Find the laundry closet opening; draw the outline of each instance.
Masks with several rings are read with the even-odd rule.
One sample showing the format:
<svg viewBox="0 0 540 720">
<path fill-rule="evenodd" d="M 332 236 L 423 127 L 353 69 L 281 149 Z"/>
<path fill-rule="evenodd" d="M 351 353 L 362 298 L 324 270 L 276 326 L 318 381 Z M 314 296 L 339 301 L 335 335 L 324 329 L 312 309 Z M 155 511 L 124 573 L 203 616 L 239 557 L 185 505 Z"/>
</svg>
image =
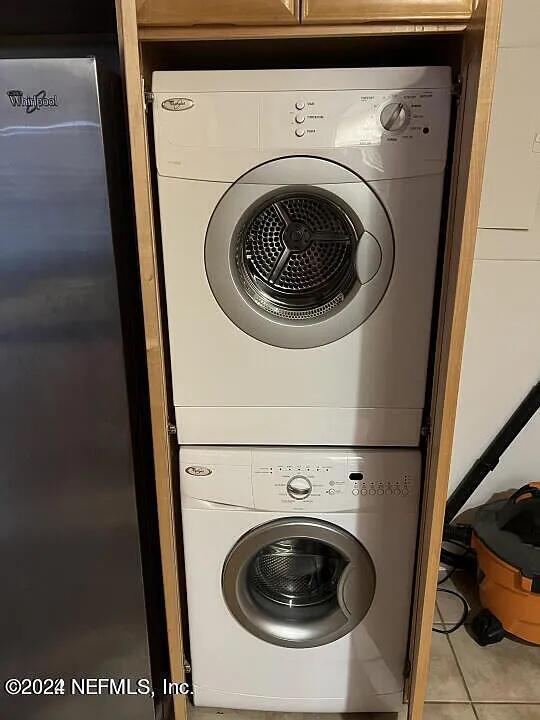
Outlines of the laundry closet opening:
<svg viewBox="0 0 540 720">
<path fill-rule="evenodd" d="M 439 305 L 444 273 L 462 52 L 461 34 L 415 36 L 144 42 L 141 49 L 149 106 L 148 118 L 165 337 L 170 362 L 171 398 L 180 449 L 176 511 L 182 528 L 187 591 L 186 654 L 191 661 L 196 704 L 266 710 L 391 711 L 399 708 L 403 695 L 423 483 L 421 462 L 429 423 Z M 283 685 L 278 672 L 243 673 L 215 659 L 238 644 L 262 666 L 289 667 L 295 651 L 305 652 L 303 691 Z M 222 651 L 207 657 L 208 613 L 221 628 Z M 375 648 L 386 671 L 370 677 L 365 656 L 351 648 Z M 323 698 L 320 672 L 330 665 L 343 670 Z M 218 533 L 208 547 L 206 528 Z M 198 553 L 205 553 L 206 571 L 202 573 Z M 195 599 L 205 597 L 206 614 Z M 391 537 L 385 530 L 391 520 L 395 526 Z"/>
</svg>

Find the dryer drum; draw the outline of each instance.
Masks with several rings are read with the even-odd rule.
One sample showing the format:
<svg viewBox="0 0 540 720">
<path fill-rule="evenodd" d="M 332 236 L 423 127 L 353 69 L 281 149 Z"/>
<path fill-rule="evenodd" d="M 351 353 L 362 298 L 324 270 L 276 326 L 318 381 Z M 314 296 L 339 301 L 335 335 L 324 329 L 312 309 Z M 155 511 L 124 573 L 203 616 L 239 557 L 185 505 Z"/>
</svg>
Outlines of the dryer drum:
<svg viewBox="0 0 540 720">
<path fill-rule="evenodd" d="M 227 189 L 216 206 L 207 228 L 204 257 L 207 279 L 215 299 L 223 311 L 238 328 L 257 340 L 282 348 L 310 348 L 325 345 L 346 336 L 366 321 L 379 305 L 388 289 L 394 266 L 394 238 L 389 216 L 375 191 L 357 175 L 331 161 L 312 157 L 296 156 L 273 160 L 254 168 Z M 314 178 L 322 181 L 313 185 Z"/>
<path fill-rule="evenodd" d="M 358 234 L 355 226 L 345 209 L 325 197 L 314 193 L 283 192 L 266 198 L 264 204 L 249 208 L 237 232 L 235 258 L 238 271 L 249 298 L 268 312 L 283 317 L 312 318 L 328 312 L 341 303 L 356 282 L 355 254 L 358 243 Z"/>
</svg>

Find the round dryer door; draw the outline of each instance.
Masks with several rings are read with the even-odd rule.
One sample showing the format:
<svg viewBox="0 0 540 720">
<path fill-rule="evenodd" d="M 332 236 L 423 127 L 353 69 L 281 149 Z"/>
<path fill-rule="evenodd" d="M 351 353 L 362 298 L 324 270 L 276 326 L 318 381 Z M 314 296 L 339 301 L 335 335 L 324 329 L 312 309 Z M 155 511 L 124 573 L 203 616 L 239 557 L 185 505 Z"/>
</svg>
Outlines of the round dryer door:
<svg viewBox="0 0 540 720">
<path fill-rule="evenodd" d="M 363 619 L 372 603 L 375 590 L 375 571 L 370 556 L 362 545 L 346 531 L 332 524 L 320 520 L 307 518 L 283 518 L 257 527 L 242 537 L 228 555 L 222 572 L 222 586 L 225 602 L 236 620 L 247 630 L 263 640 L 279 646 L 305 648 L 327 644 L 350 632 Z"/>
<path fill-rule="evenodd" d="M 389 218 L 377 195 L 360 177 L 337 163 L 319 158 L 297 156 L 270 161 L 250 171 L 228 189 L 216 207 L 208 226 L 205 249 L 207 275 L 214 296 L 225 313 L 239 328 L 253 337 L 271 345 L 288 348 L 307 348 L 325 345 L 351 333 L 374 312 L 388 288 L 394 264 L 394 240 Z"/>
</svg>

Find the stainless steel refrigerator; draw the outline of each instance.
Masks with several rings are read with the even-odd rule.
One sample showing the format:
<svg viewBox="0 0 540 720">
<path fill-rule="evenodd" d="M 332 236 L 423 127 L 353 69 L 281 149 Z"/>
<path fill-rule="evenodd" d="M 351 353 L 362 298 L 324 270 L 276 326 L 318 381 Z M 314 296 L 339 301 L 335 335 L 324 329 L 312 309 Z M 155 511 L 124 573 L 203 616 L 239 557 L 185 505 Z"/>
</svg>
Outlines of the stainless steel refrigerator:
<svg viewBox="0 0 540 720">
<path fill-rule="evenodd" d="M 150 720 L 160 713 L 159 698 L 132 684 L 152 677 L 152 647 L 162 643 L 149 619 L 155 601 L 157 576 L 143 582 L 144 555 L 158 568 L 160 559 L 149 551 L 153 514 L 150 467 L 140 448 L 148 442 L 140 320 L 127 164 L 122 156 L 122 109 L 111 78 L 100 70 L 95 59 L 0 59 L 0 554 L 0 717 L 22 720 Z M 82 695 L 71 682 L 82 678 L 129 679 L 121 694 L 104 690 Z M 29 687 L 31 694 L 10 696 L 3 685 L 9 678 L 63 679 L 49 695 L 39 683 Z"/>
</svg>

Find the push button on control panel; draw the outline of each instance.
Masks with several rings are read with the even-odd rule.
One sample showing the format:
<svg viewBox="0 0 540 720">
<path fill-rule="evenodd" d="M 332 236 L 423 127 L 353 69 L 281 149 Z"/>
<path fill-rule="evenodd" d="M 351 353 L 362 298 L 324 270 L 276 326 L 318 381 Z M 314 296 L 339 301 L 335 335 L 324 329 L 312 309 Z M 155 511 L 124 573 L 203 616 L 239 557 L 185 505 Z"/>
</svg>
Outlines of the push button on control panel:
<svg viewBox="0 0 540 720">
<path fill-rule="evenodd" d="M 382 496 L 405 497 L 409 495 L 411 491 L 410 484 L 410 478 L 406 476 L 398 480 L 382 482 L 374 482 L 366 481 L 361 473 L 351 473 L 349 476 L 352 485 L 351 489 L 352 495 L 371 496 Z M 362 479 L 356 480 L 356 476 Z"/>
<path fill-rule="evenodd" d="M 295 104 L 296 109 L 299 110 L 303 110 L 305 107 L 305 101 L 303 100 L 298 100 Z"/>
<path fill-rule="evenodd" d="M 302 128 L 296 128 L 295 133 L 296 136 L 299 137 L 303 137 L 305 134 L 305 130 Z"/>
<path fill-rule="evenodd" d="M 297 114 L 295 118 L 295 122 L 298 124 L 301 124 L 305 122 L 305 116 L 300 114 Z"/>
</svg>

